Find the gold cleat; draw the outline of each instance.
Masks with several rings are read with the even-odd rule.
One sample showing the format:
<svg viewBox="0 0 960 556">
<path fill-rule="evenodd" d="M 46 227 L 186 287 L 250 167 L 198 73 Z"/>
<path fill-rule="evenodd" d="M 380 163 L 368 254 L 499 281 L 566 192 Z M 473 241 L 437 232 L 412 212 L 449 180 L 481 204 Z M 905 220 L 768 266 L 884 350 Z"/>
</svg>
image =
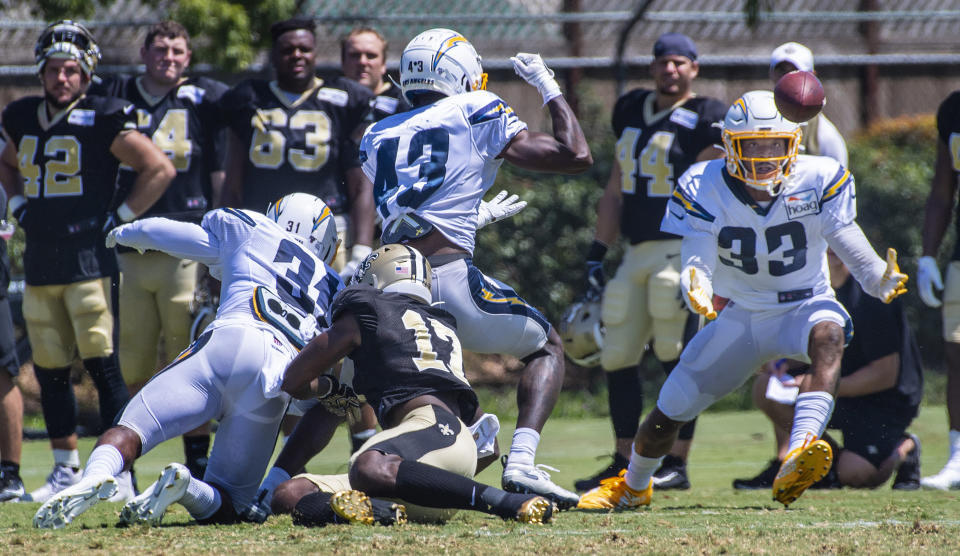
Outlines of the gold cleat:
<svg viewBox="0 0 960 556">
<path fill-rule="evenodd" d="M 634 490 L 627 485 L 624 477 L 627 472 L 624 468 L 617 477 L 612 477 L 602 480 L 599 486 L 582 495 L 577 508 L 582 509 L 611 510 L 618 510 L 636 508 L 643 505 L 648 505 L 652 502 L 653 488 L 652 478 L 644 490 Z"/>
<path fill-rule="evenodd" d="M 387 500 L 371 499 L 363 492 L 356 490 L 346 490 L 335 493 L 330 500 L 329 505 L 337 515 L 351 523 L 357 523 L 365 525 L 372 525 L 376 523 L 387 526 L 394 525 L 402 525 L 408 522 L 405 506 Z"/>
<path fill-rule="evenodd" d="M 823 478 L 829 471 L 832 465 L 832 450 L 829 444 L 823 440 L 809 440 L 801 447 L 795 449 L 788 454 L 778 472 L 773 484 L 773 499 L 787 506 L 793 502 L 812 485 Z"/>
<path fill-rule="evenodd" d="M 550 522 L 555 512 L 557 511 L 556 506 L 553 502 L 542 496 L 536 496 L 523 503 L 517 513 L 516 520 L 522 523 L 541 525 Z"/>
</svg>

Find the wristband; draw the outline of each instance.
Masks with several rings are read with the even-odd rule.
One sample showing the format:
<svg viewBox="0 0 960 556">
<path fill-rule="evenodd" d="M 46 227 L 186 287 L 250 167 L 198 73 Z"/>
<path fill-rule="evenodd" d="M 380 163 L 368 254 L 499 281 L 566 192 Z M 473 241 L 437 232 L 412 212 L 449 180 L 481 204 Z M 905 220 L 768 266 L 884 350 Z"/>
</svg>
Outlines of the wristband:
<svg viewBox="0 0 960 556">
<path fill-rule="evenodd" d="M 19 208 L 23 206 L 28 200 L 22 195 L 14 195 L 9 199 L 8 203 L 8 207 L 11 214 L 13 214 L 17 212 Z"/>
<path fill-rule="evenodd" d="M 608 246 L 598 240 L 594 239 L 589 248 L 586 258 L 587 262 L 602 262 L 603 259 L 608 250 Z"/>
<path fill-rule="evenodd" d="M 128 203 L 124 202 L 118 208 L 116 212 L 118 217 L 124 222 L 129 222 L 135 219 L 137 215 L 127 204 Z"/>
</svg>

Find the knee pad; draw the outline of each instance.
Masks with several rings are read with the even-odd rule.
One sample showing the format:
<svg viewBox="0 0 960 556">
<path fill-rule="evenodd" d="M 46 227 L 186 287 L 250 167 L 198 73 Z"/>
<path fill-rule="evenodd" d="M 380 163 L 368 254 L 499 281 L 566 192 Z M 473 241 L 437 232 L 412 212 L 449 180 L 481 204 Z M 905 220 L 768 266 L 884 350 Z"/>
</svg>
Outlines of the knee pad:
<svg viewBox="0 0 960 556">
<path fill-rule="evenodd" d="M 628 319 L 630 291 L 631 287 L 627 281 L 615 281 L 609 283 L 604 290 L 601 311 L 603 321 L 606 326 L 615 326 L 624 323 Z"/>
<path fill-rule="evenodd" d="M 47 431 L 50 438 L 62 438 L 74 434 L 76 430 L 77 414 L 77 404 L 70 377 L 70 367 L 50 369 L 35 366 L 35 375 L 40 388 L 42 410 L 46 424 Z"/>
<path fill-rule="evenodd" d="M 649 311 L 652 317 L 657 320 L 679 320 L 685 312 L 682 299 L 678 274 L 667 274 L 661 273 L 651 277 L 649 281 Z"/>
<path fill-rule="evenodd" d="M 662 361 L 671 361 L 675 360 L 679 357 L 683 347 L 684 330 L 686 322 L 686 315 L 680 313 L 678 319 L 666 320 L 654 319 L 652 326 L 653 350 L 658 360 Z"/>
<path fill-rule="evenodd" d="M 673 421 L 686 422 L 696 418 L 700 410 L 699 405 L 701 394 L 695 382 L 687 379 L 679 371 L 671 373 L 661 388 L 657 403 L 658 409 Z"/>
</svg>

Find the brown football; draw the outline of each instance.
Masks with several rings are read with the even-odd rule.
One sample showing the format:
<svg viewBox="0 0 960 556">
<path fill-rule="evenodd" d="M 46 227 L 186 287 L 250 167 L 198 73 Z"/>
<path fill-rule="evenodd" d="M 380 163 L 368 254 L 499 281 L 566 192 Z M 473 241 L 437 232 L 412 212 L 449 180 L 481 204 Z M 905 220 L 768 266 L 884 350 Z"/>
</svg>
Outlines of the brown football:
<svg viewBox="0 0 960 556">
<path fill-rule="evenodd" d="M 812 72 L 798 70 L 786 74 L 778 81 L 774 89 L 774 97 L 777 108 L 786 119 L 798 123 L 805 122 L 815 117 L 821 111 L 825 101 L 825 94 L 822 84 Z"/>
</svg>

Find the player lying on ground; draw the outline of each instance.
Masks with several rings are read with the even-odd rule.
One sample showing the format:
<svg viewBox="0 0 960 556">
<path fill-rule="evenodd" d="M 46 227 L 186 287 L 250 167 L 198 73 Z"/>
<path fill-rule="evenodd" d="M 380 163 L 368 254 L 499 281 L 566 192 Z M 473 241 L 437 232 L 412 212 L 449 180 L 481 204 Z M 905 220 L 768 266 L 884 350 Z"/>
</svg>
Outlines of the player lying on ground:
<svg viewBox="0 0 960 556">
<path fill-rule="evenodd" d="M 62 528 L 98 501 L 108 498 L 117 488 L 115 476 L 132 465 L 135 459 L 160 444 L 215 418 L 220 422 L 203 480 L 192 476 L 183 464 L 169 463 L 156 482 L 122 508 L 120 519 L 126 523 L 159 524 L 168 505 L 179 501 L 199 523 L 233 523 L 246 514 L 271 457 L 282 418 L 290 398 L 278 389 L 287 365 L 325 321 L 333 296 L 343 287 L 340 278 L 326 263 L 335 256 L 337 237 L 333 216 L 322 201 L 298 192 L 272 204 L 267 214 L 223 208 L 206 214 L 201 225 L 150 217 L 115 229 L 107 236 L 108 247 L 120 244 L 141 250 L 152 249 L 205 264 L 222 283 L 221 301 L 216 320 L 176 360 L 150 380 L 126 406 L 116 426 L 102 434 L 87 463 L 82 480 L 48 500 L 36 513 L 33 524 L 39 528 Z"/>
<path fill-rule="evenodd" d="M 852 330 L 848 314 L 836 299 L 825 270 L 827 244 L 838 254 L 867 293 L 888 302 L 905 291 L 906 275 L 899 272 L 895 251 L 889 249 L 886 263 L 877 256 L 855 221 L 856 209 L 853 176 L 832 158 L 796 155 L 801 128 L 779 115 L 770 91 L 749 91 L 729 108 L 723 123 L 725 158 L 693 165 L 680 179 L 662 223 L 662 229 L 683 236 L 681 255 L 683 293 L 691 309 L 716 321 L 699 332 L 683 351 L 680 362 L 661 389 L 656 407 L 639 426 L 628 470 L 582 496 L 579 508 L 627 508 L 651 503 L 652 475 L 675 440 L 678 429 L 716 401 L 741 385 L 763 362 L 787 356 L 811 363 L 811 376 L 803 385 L 797 400 L 790 438 L 790 450 L 774 482 L 773 497 L 787 506 L 829 470 L 833 459 L 829 445 L 820 438 L 831 413 L 845 339 Z M 712 303 L 713 291 L 731 300 L 718 317 Z"/>
<path fill-rule="evenodd" d="M 473 481 L 479 452 L 465 420 L 473 420 L 479 409 L 478 399 L 463 374 L 460 344 L 452 315 L 438 306 L 431 305 L 431 267 L 424 256 L 409 246 L 390 244 L 377 249 L 361 263 L 351 285 L 338 295 L 331 309 L 332 326 L 312 340 L 287 368 L 281 388 L 298 399 L 318 397 L 328 409 L 360 404 L 355 394 L 363 395 L 375 410 L 383 431 L 370 438 L 351 458 L 348 475 L 325 476 L 301 475 L 279 486 L 273 498 L 274 509 L 292 511 L 295 524 L 312 526 L 345 521 L 390 524 L 405 521 L 405 511 L 416 521 L 443 522 L 459 509 L 469 509 L 529 523 L 545 523 L 551 519 L 556 505 L 542 496 L 510 493 Z M 353 372 L 342 372 L 339 380 L 324 372 L 348 355 L 354 363 Z M 382 500 L 371 500 L 366 496 L 401 500 L 406 507 Z"/>
</svg>

